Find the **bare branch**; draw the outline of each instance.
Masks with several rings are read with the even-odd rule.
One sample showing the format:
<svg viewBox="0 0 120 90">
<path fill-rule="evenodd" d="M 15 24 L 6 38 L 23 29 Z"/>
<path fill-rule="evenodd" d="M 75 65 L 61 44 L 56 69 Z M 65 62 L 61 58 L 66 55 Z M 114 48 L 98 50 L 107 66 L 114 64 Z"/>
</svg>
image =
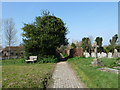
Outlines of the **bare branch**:
<svg viewBox="0 0 120 90">
<path fill-rule="evenodd" d="M 12 18 L 10 19 L 6 19 L 4 22 L 4 28 L 5 36 L 5 40 L 6 42 L 9 47 L 9 52 L 8 59 L 10 59 L 11 50 L 10 47 L 11 46 L 15 44 L 17 40 L 16 41 L 16 36 L 17 32 L 15 28 L 15 24 Z"/>
<path fill-rule="evenodd" d="M 11 19 L 7 19 L 4 21 L 4 25 L 5 37 L 6 42 L 8 46 L 10 46 L 15 44 L 17 40 L 16 41 L 16 36 L 17 32 L 15 28 L 15 24 L 12 18 Z"/>
</svg>

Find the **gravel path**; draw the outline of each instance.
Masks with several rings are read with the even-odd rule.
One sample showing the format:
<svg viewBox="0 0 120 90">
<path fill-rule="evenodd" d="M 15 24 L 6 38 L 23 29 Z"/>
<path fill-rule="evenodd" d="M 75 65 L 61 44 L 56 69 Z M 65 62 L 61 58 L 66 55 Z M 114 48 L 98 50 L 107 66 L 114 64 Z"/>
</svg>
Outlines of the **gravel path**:
<svg viewBox="0 0 120 90">
<path fill-rule="evenodd" d="M 59 62 L 59 64 L 58 62 L 55 70 L 53 74 L 54 84 L 53 83 L 53 88 L 84 88 L 82 83 L 80 83 L 80 82 L 77 78 L 73 71 L 72 70 L 68 65 L 67 62 Z"/>
</svg>

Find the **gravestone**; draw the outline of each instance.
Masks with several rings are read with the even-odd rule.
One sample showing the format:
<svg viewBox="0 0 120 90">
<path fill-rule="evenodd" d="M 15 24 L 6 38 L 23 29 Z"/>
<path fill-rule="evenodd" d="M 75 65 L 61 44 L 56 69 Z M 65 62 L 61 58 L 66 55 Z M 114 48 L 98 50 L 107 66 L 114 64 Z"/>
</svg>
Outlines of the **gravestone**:
<svg viewBox="0 0 120 90">
<path fill-rule="evenodd" d="M 95 57 L 95 53 L 93 51 L 91 54 L 91 57 Z"/>
<path fill-rule="evenodd" d="M 112 58 L 112 53 L 110 51 L 108 54 L 108 58 Z"/>
<path fill-rule="evenodd" d="M 84 55 L 86 58 L 90 57 L 90 54 L 86 51 L 85 50 Z"/>
<path fill-rule="evenodd" d="M 97 57 L 100 58 L 101 54 L 99 53 L 97 53 Z"/>
<path fill-rule="evenodd" d="M 114 51 L 113 57 L 120 57 L 120 52 L 116 51 L 118 50 L 116 48 Z"/>
<path fill-rule="evenodd" d="M 103 54 L 103 57 L 107 57 L 107 54 L 103 52 L 102 56 Z"/>
<path fill-rule="evenodd" d="M 120 57 L 120 53 L 118 53 L 118 57 Z"/>
<path fill-rule="evenodd" d="M 107 56 L 107 54 L 103 52 L 100 54 L 100 58 L 108 57 Z"/>
</svg>

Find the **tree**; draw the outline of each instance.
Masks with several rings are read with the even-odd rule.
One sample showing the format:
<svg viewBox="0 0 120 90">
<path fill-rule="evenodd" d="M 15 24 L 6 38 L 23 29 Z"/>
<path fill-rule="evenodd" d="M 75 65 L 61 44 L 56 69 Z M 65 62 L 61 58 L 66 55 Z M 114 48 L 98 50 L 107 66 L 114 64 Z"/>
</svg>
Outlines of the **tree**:
<svg viewBox="0 0 120 90">
<path fill-rule="evenodd" d="M 97 47 L 98 51 L 99 52 L 105 51 L 104 50 L 102 46 L 102 41 L 103 41 L 102 37 L 96 37 L 95 41 L 97 42 L 98 48 Z"/>
<path fill-rule="evenodd" d="M 90 53 L 91 53 L 91 42 L 89 38 L 88 37 L 84 37 L 82 40 L 82 47 L 85 52 L 85 50 Z"/>
<path fill-rule="evenodd" d="M 16 40 L 17 36 L 16 38 L 17 30 L 15 28 L 15 24 L 12 18 L 8 19 L 7 18 L 4 22 L 4 26 L 5 38 L 6 43 L 9 48 L 9 53 L 8 60 L 10 57 L 10 53 L 11 49 L 10 51 L 10 46 L 15 44 L 17 42 L 17 38 Z"/>
<path fill-rule="evenodd" d="M 95 41 L 96 41 L 98 46 L 101 47 L 102 47 L 102 41 L 103 41 L 102 37 L 96 37 Z"/>
<path fill-rule="evenodd" d="M 118 35 L 116 33 L 112 38 L 111 40 L 110 38 L 110 45 L 114 48 L 115 48 L 118 37 Z"/>
<path fill-rule="evenodd" d="M 110 52 L 114 53 L 114 50 L 115 48 L 118 49 L 119 52 L 119 46 L 117 46 L 116 42 L 117 44 L 118 35 L 116 33 L 112 38 L 111 40 L 110 38 L 110 44 L 108 46 L 104 47 L 104 49 L 107 53 Z"/>
<path fill-rule="evenodd" d="M 65 26 L 64 22 L 59 18 L 55 16 L 51 15 L 49 14 L 51 13 L 48 13 L 44 12 L 42 16 L 40 16 L 36 17 L 35 23 L 34 21 L 32 24 L 25 24 L 23 28 L 22 28 L 24 32 L 23 35 L 25 38 L 23 39 L 25 48 L 26 55 L 27 57 L 31 55 L 44 56 L 54 56 L 52 55 L 56 56 L 56 49 L 62 45 L 67 45 L 68 43 L 68 41 L 66 37 L 67 32 L 67 28 Z"/>
<path fill-rule="evenodd" d="M 72 43 L 71 46 L 72 48 L 76 48 L 76 47 L 75 43 Z"/>
</svg>

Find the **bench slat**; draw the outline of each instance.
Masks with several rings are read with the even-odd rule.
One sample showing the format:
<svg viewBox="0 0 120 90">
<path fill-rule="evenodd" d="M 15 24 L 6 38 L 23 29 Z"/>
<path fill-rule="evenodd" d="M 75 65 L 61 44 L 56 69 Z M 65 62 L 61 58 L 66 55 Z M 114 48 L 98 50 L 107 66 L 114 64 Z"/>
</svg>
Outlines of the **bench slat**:
<svg viewBox="0 0 120 90">
<path fill-rule="evenodd" d="M 37 56 L 29 56 L 29 60 L 24 60 L 27 62 L 28 61 L 32 61 L 33 62 L 37 60 Z"/>
</svg>

